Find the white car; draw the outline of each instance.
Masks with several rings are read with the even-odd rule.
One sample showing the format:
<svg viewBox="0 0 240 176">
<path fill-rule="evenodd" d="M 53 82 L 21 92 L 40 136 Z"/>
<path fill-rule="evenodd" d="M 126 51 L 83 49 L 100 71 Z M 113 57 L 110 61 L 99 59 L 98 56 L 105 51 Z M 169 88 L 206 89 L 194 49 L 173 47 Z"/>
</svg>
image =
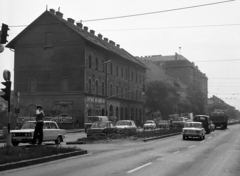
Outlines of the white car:
<svg viewBox="0 0 240 176">
<path fill-rule="evenodd" d="M 26 122 L 25 122 L 21 128 L 22 129 L 16 130 L 12 130 L 10 131 L 12 138 L 12 142 L 13 146 L 18 146 L 20 142 L 21 143 L 31 143 L 33 140 L 33 138 L 35 127 L 36 122 L 34 121 L 28 121 Z M 43 142 L 50 141 L 54 141 L 56 145 L 57 144 L 60 144 L 66 136 L 66 130 L 62 129 L 59 129 L 59 128 L 56 122 L 52 121 L 44 121 L 43 132 Z M 37 144 L 38 142 L 38 138 L 36 142 Z"/>
<path fill-rule="evenodd" d="M 206 133 L 205 129 L 203 127 L 202 122 L 185 122 L 184 124 L 184 128 L 182 130 L 183 140 L 184 140 L 190 137 L 196 137 L 200 139 L 201 141 L 201 139 L 205 139 L 205 135 Z"/>
<path fill-rule="evenodd" d="M 152 120 L 147 120 L 143 126 L 144 130 L 147 129 L 155 129 L 156 127 L 156 123 Z"/>
<path fill-rule="evenodd" d="M 130 131 L 134 133 L 136 133 L 137 129 L 137 126 L 136 126 L 134 121 L 132 120 L 119 120 L 116 124 L 115 129 L 116 127 L 116 132 L 119 133 L 124 133 L 126 131 Z"/>
</svg>

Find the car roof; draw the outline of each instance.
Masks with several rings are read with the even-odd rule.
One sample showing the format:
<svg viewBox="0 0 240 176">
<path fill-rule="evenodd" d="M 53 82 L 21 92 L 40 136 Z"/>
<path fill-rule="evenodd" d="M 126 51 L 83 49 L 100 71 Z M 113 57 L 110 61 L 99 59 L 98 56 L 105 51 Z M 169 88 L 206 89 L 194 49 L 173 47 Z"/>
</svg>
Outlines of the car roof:
<svg viewBox="0 0 240 176">
<path fill-rule="evenodd" d="M 126 121 L 129 122 L 133 120 L 131 120 L 120 120 L 117 122 L 122 121 Z"/>
<path fill-rule="evenodd" d="M 187 123 L 191 123 L 202 124 L 202 122 L 184 122 Z"/>
<path fill-rule="evenodd" d="M 44 121 L 44 123 L 47 122 L 57 123 L 54 121 Z M 30 122 L 35 123 L 37 121 L 27 121 L 25 122 Z"/>
<path fill-rule="evenodd" d="M 107 123 L 111 122 L 112 124 L 112 121 L 103 121 L 99 120 L 101 121 L 96 121 L 92 123 L 97 123 L 102 122 L 103 123 Z"/>
<path fill-rule="evenodd" d="M 86 116 L 89 117 L 108 117 L 106 116 Z"/>
</svg>

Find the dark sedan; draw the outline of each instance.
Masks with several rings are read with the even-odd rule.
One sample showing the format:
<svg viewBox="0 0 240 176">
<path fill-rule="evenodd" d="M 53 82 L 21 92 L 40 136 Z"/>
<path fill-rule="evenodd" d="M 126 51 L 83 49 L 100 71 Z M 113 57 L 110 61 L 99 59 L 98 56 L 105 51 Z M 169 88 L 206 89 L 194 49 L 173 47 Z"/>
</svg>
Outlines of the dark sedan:
<svg viewBox="0 0 240 176">
<path fill-rule="evenodd" d="M 116 133 L 116 128 L 114 127 L 112 122 L 111 121 L 107 121 L 101 122 L 103 121 L 97 121 L 99 122 L 94 122 L 91 127 L 92 128 L 87 129 L 87 137 L 96 135 L 100 135 L 107 136 L 105 135 Z"/>
</svg>

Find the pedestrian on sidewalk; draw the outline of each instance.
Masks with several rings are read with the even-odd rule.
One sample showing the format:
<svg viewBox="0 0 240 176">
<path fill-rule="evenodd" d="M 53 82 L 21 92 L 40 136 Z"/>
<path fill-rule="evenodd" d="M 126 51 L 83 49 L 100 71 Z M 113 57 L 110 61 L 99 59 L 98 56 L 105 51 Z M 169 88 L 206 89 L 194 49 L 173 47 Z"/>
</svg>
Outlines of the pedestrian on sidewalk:
<svg viewBox="0 0 240 176">
<path fill-rule="evenodd" d="M 43 140 L 43 125 L 44 125 L 43 121 L 45 116 L 44 112 L 42 108 L 42 106 L 37 106 L 36 113 L 36 124 L 34 133 L 33 142 L 31 143 L 36 144 L 36 140 L 38 139 L 40 141 L 38 141 L 39 143 L 37 144 L 41 144 Z"/>
</svg>

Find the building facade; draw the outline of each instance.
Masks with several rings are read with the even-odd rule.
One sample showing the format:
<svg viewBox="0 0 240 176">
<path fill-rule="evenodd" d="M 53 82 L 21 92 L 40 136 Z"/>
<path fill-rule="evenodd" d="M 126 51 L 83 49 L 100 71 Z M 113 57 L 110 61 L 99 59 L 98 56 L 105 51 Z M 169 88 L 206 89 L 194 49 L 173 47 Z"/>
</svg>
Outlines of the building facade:
<svg viewBox="0 0 240 176">
<path fill-rule="evenodd" d="M 100 33 L 96 36 L 94 30 L 90 30 L 85 26 L 80 23 L 75 24 L 75 20 L 68 18 L 67 20 L 63 19 L 63 14 L 52 9 L 42 14 L 8 44 L 7 47 L 15 50 L 14 81 L 14 90 L 21 93 L 20 104 L 20 112 L 19 117 L 34 117 L 37 104 L 42 105 L 47 117 L 56 117 L 67 120 L 66 119 L 83 127 L 86 117 L 90 115 L 106 115 L 120 119 L 133 119 L 138 125 L 144 118 L 144 112 L 143 105 L 145 101 L 145 97 L 141 94 L 146 72 L 146 66 L 122 48 L 113 41 L 103 37 Z"/>
<path fill-rule="evenodd" d="M 204 104 L 205 109 L 205 113 L 207 112 L 207 108 L 208 86 L 208 79 L 206 75 L 207 74 L 202 73 L 198 68 L 193 62 L 191 62 L 183 56 L 176 53 L 174 54 L 176 55 L 172 55 L 166 56 L 158 55 L 139 57 L 137 58 L 147 65 L 152 65 L 154 64 L 150 63 L 150 61 L 154 63 L 160 67 L 161 69 L 162 70 L 158 69 L 158 71 L 162 76 L 158 76 L 159 79 L 165 79 L 167 78 L 163 78 L 168 74 L 173 77 L 178 78 L 179 80 L 178 84 L 180 84 L 179 88 L 181 89 L 181 93 L 183 97 L 186 97 L 186 88 L 193 86 L 200 88 L 200 89 L 204 95 L 205 99 Z M 157 71 L 152 71 L 154 73 L 151 73 L 151 78 L 157 77 L 156 76 Z M 149 69 L 157 70 L 155 65 L 151 67 L 153 68 Z M 147 69 L 147 75 L 151 72 Z"/>
</svg>

